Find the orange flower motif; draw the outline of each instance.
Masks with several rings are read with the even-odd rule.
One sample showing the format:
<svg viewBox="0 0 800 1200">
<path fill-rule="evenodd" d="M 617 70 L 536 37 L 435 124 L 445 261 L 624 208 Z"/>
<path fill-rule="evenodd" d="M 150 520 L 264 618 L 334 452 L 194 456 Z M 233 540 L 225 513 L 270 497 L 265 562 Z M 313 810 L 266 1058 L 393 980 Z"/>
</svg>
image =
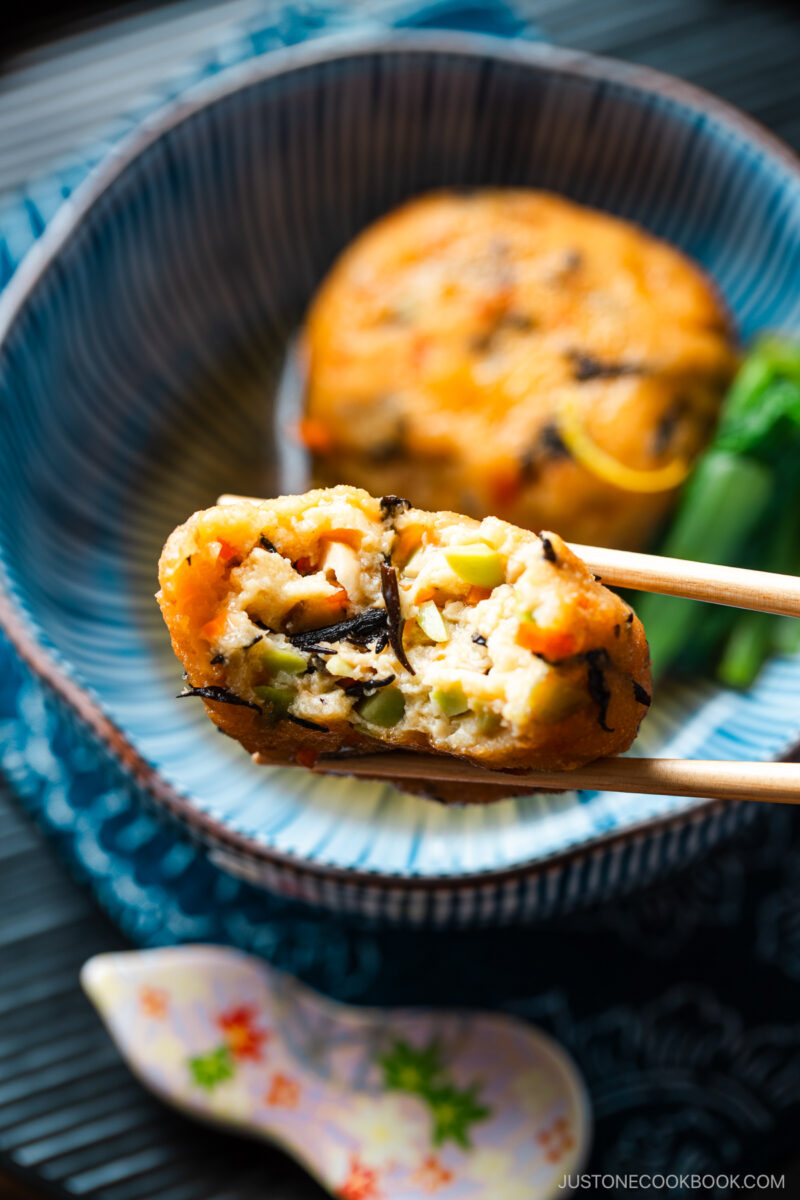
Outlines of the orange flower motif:
<svg viewBox="0 0 800 1200">
<path fill-rule="evenodd" d="M 361 1163 L 356 1155 L 351 1156 L 348 1176 L 338 1193 L 340 1200 L 380 1200 L 377 1188 L 377 1172 Z"/>
<path fill-rule="evenodd" d="M 262 1061 L 262 1046 L 269 1038 L 268 1032 L 256 1027 L 256 1013 L 251 1006 L 238 1006 L 220 1014 L 217 1019 L 217 1024 L 222 1031 L 228 1048 L 233 1057 L 240 1060 Z"/>
<path fill-rule="evenodd" d="M 537 1135 L 537 1141 L 543 1147 L 546 1160 L 551 1163 L 557 1163 L 568 1151 L 574 1147 L 574 1139 L 571 1132 L 568 1120 L 564 1117 L 560 1117 Z"/>
<path fill-rule="evenodd" d="M 432 1155 L 424 1159 L 412 1178 L 414 1183 L 431 1194 L 453 1180 L 453 1173 L 442 1165 L 438 1158 Z"/>
<path fill-rule="evenodd" d="M 267 1105 L 291 1108 L 296 1107 L 300 1096 L 300 1085 L 296 1081 L 281 1073 L 276 1073 L 272 1079 L 270 1088 L 266 1096 Z"/>
<path fill-rule="evenodd" d="M 165 1019 L 167 1012 L 168 994 L 165 990 L 145 985 L 140 988 L 139 995 L 140 1008 L 143 1015 L 155 1019 Z"/>
</svg>

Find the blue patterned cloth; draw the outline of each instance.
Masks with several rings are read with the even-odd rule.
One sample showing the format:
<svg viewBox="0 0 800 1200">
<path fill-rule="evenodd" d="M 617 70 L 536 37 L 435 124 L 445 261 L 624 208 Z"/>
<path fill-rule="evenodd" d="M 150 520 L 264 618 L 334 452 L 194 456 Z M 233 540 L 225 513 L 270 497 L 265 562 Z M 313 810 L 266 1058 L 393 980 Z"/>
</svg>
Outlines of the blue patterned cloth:
<svg viewBox="0 0 800 1200">
<path fill-rule="evenodd" d="M 797 1019 L 797 985 L 800 980 L 800 821 L 789 811 L 768 812 L 746 846 L 727 846 L 681 876 L 634 897 L 532 929 L 446 934 L 373 929 L 365 921 L 346 921 L 266 894 L 221 873 L 174 828 L 129 805 L 109 764 L 82 742 L 54 738 L 55 723 L 39 684 L 0 641 L 0 766 L 8 783 L 56 843 L 69 866 L 129 937 L 141 946 L 198 940 L 233 944 L 263 956 L 343 1000 L 377 1003 L 453 1003 L 507 1008 L 547 1028 L 571 1051 L 587 1080 L 598 1126 L 593 1170 L 689 1173 L 776 1168 L 783 1154 L 796 1149 L 796 1118 L 800 1109 L 800 1024 Z M 4 284 L 60 203 L 113 142 L 140 118 L 146 106 L 110 127 L 102 141 L 0 205 L 0 280 Z M 279 11 L 227 34 L 162 90 L 161 100 L 225 66 L 266 50 L 342 27 L 347 20 L 337 6 L 315 3 Z M 446 25 L 517 35 L 533 33 L 510 6 L 440 2 L 415 11 L 402 4 L 373 5 L 373 19 L 395 24 Z"/>
</svg>

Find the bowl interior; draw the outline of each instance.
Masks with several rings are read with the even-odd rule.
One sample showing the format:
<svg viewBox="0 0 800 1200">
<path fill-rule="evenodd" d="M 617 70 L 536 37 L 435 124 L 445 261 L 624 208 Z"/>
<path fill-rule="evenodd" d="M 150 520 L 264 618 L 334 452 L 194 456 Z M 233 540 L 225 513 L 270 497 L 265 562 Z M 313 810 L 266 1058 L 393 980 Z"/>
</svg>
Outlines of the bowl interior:
<svg viewBox="0 0 800 1200">
<path fill-rule="evenodd" d="M 310 779 L 302 770 L 257 768 L 211 727 L 195 702 L 174 702 L 181 680 L 153 596 L 159 549 L 171 528 L 224 491 L 269 495 L 276 490 L 276 447 L 286 435 L 272 405 L 285 350 L 315 287 L 336 254 L 363 225 L 407 197 L 436 186 L 525 185 L 548 188 L 638 221 L 699 259 L 717 281 L 744 338 L 763 327 L 799 327 L 800 314 L 800 189 L 794 168 L 748 130 L 681 97 L 640 87 L 635 72 L 580 64 L 541 48 L 505 52 L 484 42 L 443 48 L 410 41 L 322 56 L 316 51 L 284 71 L 259 66 L 146 141 L 90 203 L 28 292 L 8 332 L 0 365 L 0 402 L 4 417 L 0 461 L 6 492 L 0 516 L 0 547 L 6 584 L 34 630 L 123 730 L 135 748 L 199 808 L 261 844 L 310 861 L 391 874 L 451 875 L 514 866 L 693 804 L 672 798 L 576 794 L 527 798 L 476 809 L 448 810 L 376 784 Z M 782 751 L 800 731 L 800 663 L 776 659 L 746 697 L 697 681 L 672 686 L 659 695 L 636 752 L 764 759 Z"/>
</svg>

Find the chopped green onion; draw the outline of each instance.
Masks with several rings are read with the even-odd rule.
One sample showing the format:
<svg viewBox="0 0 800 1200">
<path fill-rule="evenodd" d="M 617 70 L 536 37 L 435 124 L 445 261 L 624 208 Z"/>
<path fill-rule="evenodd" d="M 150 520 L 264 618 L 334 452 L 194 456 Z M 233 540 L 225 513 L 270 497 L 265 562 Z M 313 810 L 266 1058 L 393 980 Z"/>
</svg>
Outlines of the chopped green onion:
<svg viewBox="0 0 800 1200">
<path fill-rule="evenodd" d="M 452 570 L 464 581 L 474 586 L 492 588 L 504 582 L 505 576 L 505 565 L 501 554 L 483 542 L 469 545 L 457 546 L 445 551 L 445 557 Z"/>
<path fill-rule="evenodd" d="M 436 688 L 431 691 L 431 698 L 434 703 L 445 716 L 454 717 L 466 713 L 469 709 L 467 698 L 461 685 L 457 683 L 445 688 Z"/>
<path fill-rule="evenodd" d="M 446 622 L 435 602 L 431 600 L 422 604 L 417 615 L 417 622 L 423 633 L 432 641 L 439 643 L 447 643 L 450 639 L 450 633 Z"/>
<path fill-rule="evenodd" d="M 291 675 L 297 675 L 306 671 L 308 665 L 306 657 L 291 647 L 284 647 L 267 645 L 262 649 L 261 660 L 266 670 L 272 675 L 283 673 Z"/>
<path fill-rule="evenodd" d="M 268 685 L 259 685 L 254 688 L 255 693 L 267 706 L 275 719 L 279 719 L 287 714 L 295 695 L 294 689 L 275 687 Z"/>
<path fill-rule="evenodd" d="M 395 726 L 402 719 L 405 709 L 405 700 L 401 691 L 397 687 L 388 686 L 362 700 L 356 707 L 356 711 L 363 720 L 372 725 L 387 728 Z"/>
</svg>

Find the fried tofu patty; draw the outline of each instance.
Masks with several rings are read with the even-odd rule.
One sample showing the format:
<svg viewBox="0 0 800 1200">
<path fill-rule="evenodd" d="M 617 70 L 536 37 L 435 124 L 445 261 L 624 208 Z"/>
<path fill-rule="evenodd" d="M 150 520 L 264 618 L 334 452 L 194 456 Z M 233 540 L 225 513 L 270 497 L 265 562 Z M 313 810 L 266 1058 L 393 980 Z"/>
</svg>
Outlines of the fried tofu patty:
<svg viewBox="0 0 800 1200">
<path fill-rule="evenodd" d="M 171 534 L 160 559 L 158 601 L 190 686 L 185 695 L 200 695 L 213 722 L 266 762 L 311 764 L 320 753 L 365 752 L 401 747 L 456 756 L 499 769 L 569 768 L 629 748 L 650 700 L 649 658 L 643 628 L 627 604 L 602 586 L 556 534 L 537 536 L 491 516 L 480 522 L 451 512 L 425 512 L 392 495 L 379 500 L 359 489 L 342 486 L 259 503 L 240 502 L 198 512 Z"/>
<path fill-rule="evenodd" d="M 430 509 L 454 509 L 481 518 L 492 512 L 529 529 L 557 528 L 565 538 L 583 543 L 635 548 L 645 544 L 665 515 L 693 459 L 705 443 L 736 362 L 724 309 L 702 270 L 679 252 L 629 223 L 548 194 L 521 190 L 486 190 L 468 194 L 437 193 L 411 202 L 366 229 L 344 252 L 322 285 L 309 312 L 302 341 L 306 381 L 306 418 L 300 425 L 320 483 L 352 483 L 377 493 L 392 490 Z"/>
</svg>

